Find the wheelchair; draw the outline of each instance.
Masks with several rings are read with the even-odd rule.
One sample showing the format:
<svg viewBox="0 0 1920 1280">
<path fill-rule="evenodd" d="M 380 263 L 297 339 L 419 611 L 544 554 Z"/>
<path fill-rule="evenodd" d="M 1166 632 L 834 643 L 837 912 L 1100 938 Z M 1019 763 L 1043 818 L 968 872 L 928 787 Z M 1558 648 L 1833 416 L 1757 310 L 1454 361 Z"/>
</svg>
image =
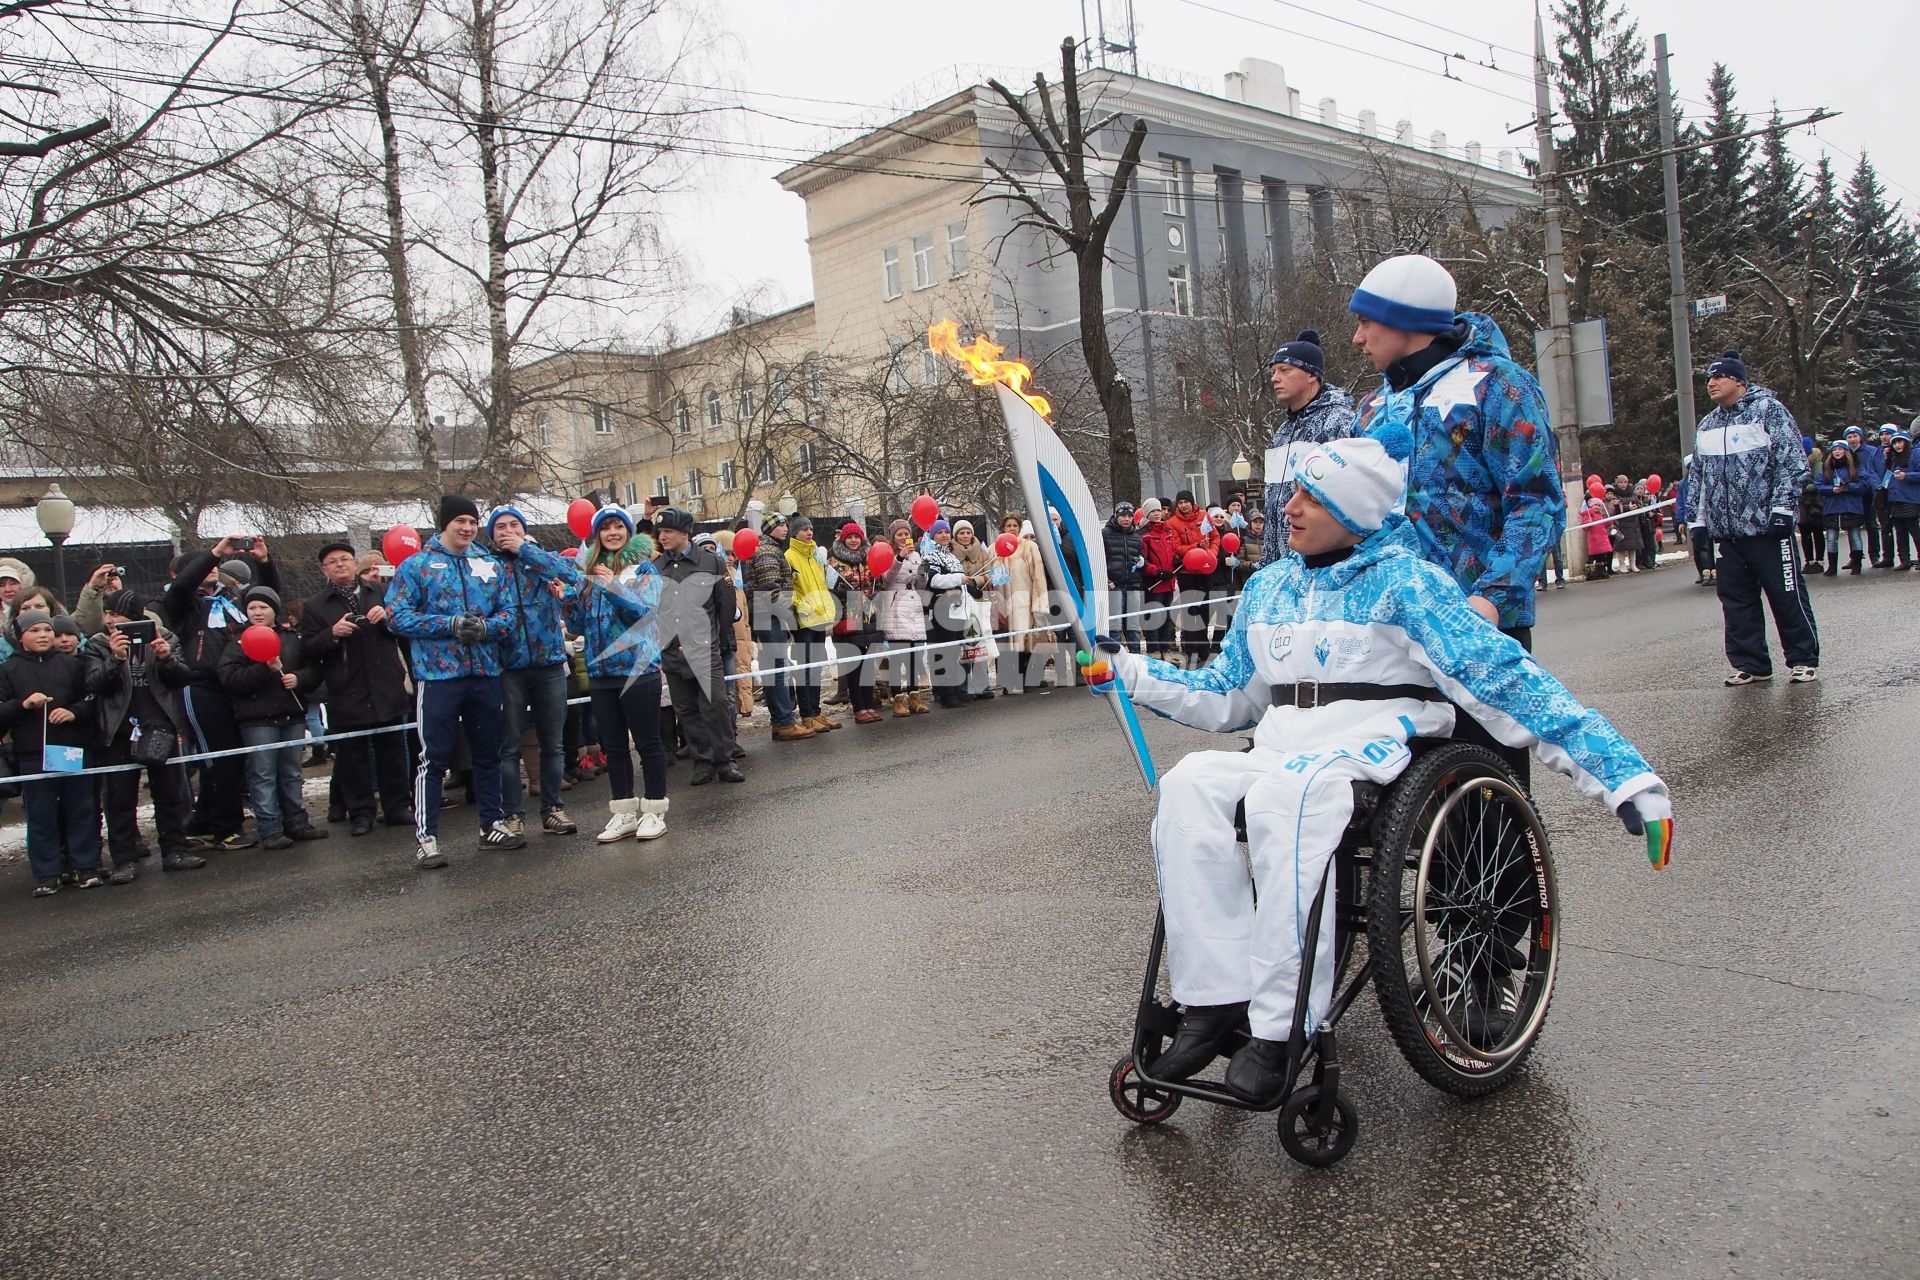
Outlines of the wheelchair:
<svg viewBox="0 0 1920 1280">
<path fill-rule="evenodd" d="M 1265 1103 L 1248 1102 L 1214 1079 L 1158 1080 L 1152 1067 L 1179 1026 L 1180 1006 L 1159 994 L 1166 940 L 1164 914 L 1158 912 L 1129 1054 L 1115 1065 L 1108 1080 L 1111 1100 L 1124 1117 L 1143 1127 L 1170 1119 L 1185 1098 L 1248 1111 L 1278 1112 L 1280 1142 L 1291 1158 L 1310 1167 L 1330 1167 L 1349 1153 L 1358 1134 L 1358 1112 L 1342 1090 L 1335 1026 L 1366 985 L 1372 985 L 1386 1028 L 1409 1065 L 1430 1085 L 1460 1098 L 1479 1098 L 1504 1086 L 1521 1070 L 1546 1020 L 1557 963 L 1557 886 L 1547 833 L 1529 795 L 1500 757 L 1481 745 L 1452 739 L 1415 739 L 1410 766 L 1390 784 L 1355 783 L 1355 810 L 1315 899 L 1307 930 L 1282 1091 Z M 1334 1001 L 1320 1028 L 1309 1036 L 1304 1027 L 1327 892 L 1335 893 Z M 1248 1036 L 1244 1025 L 1222 1052 L 1229 1057 Z M 1246 840 L 1243 808 L 1235 817 L 1243 847 Z"/>
</svg>

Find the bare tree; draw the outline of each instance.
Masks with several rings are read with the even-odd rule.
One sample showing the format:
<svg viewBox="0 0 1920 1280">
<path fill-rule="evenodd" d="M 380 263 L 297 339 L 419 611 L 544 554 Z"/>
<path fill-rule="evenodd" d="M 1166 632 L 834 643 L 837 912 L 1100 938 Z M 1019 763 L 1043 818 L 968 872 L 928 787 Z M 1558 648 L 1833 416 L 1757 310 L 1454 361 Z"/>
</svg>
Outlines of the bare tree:
<svg viewBox="0 0 1920 1280">
<path fill-rule="evenodd" d="M 1114 500 L 1138 501 L 1140 492 L 1139 455 L 1130 384 L 1119 374 L 1105 317 L 1104 278 L 1109 233 L 1137 170 L 1148 128 L 1145 120 L 1136 120 L 1124 136 L 1117 159 L 1110 161 L 1100 152 L 1100 138 L 1115 127 L 1115 119 L 1092 119 L 1081 99 L 1075 41 L 1068 37 L 1061 44 L 1061 104 L 1056 108 L 1053 91 L 1044 75 L 1035 75 L 1034 87 L 1038 116 L 1023 97 L 992 78 L 987 85 L 1010 107 L 1024 133 L 1019 146 L 1037 151 L 1047 173 L 1022 176 L 989 154 L 985 160 L 1008 190 L 983 193 L 975 202 L 1006 201 L 1019 207 L 1014 226 L 1034 229 L 1052 237 L 1072 255 L 1076 263 L 1082 353 L 1105 416 L 1110 484 Z M 1064 213 L 1047 195 L 1046 187 L 1056 180 L 1065 200 Z M 1104 178 L 1104 196 L 1096 196 L 1095 184 Z"/>
</svg>

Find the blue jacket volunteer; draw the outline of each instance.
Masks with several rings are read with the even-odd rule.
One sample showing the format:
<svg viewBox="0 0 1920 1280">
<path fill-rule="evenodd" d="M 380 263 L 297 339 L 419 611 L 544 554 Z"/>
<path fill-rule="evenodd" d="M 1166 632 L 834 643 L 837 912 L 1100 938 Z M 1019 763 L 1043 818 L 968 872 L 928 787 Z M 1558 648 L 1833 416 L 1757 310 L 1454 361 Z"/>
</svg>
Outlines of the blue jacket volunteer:
<svg viewBox="0 0 1920 1280">
<path fill-rule="evenodd" d="M 1354 434 L 1354 407 L 1346 388 L 1325 384 L 1323 343 L 1318 332 L 1308 329 L 1275 350 L 1269 361 L 1270 381 L 1285 412 L 1271 434 L 1263 464 L 1266 529 L 1261 567 L 1286 555 L 1287 531 L 1285 507 L 1295 487 L 1294 474 L 1297 462 L 1318 444 Z"/>
<path fill-rule="evenodd" d="M 1398 510 L 1411 439 L 1391 427 L 1385 437 L 1332 441 L 1302 459 L 1292 513 L 1294 552 L 1252 576 L 1219 657 L 1197 671 L 1122 652 L 1109 656 L 1135 702 L 1180 723 L 1217 732 L 1254 731 L 1251 750 L 1191 753 L 1162 778 L 1153 841 L 1161 884 L 1173 995 L 1188 1010 L 1174 1043 L 1153 1068 L 1159 1078 L 1184 1079 L 1216 1057 L 1221 1034 L 1244 1017 L 1252 1037 L 1228 1067 L 1226 1086 L 1250 1100 L 1264 1101 L 1279 1091 L 1302 962 L 1305 919 L 1350 816 L 1354 781 L 1389 782 L 1407 767 L 1411 737 L 1444 737 L 1455 727 L 1455 703 L 1510 747 L 1525 748 L 1619 814 L 1629 830 L 1658 840 L 1657 867 L 1671 848 L 1671 810 L 1665 786 L 1631 744 L 1475 611 L 1451 576 L 1422 557 L 1419 541 Z M 1328 893 L 1318 939 L 1305 1030 L 1314 1032 L 1332 1005 L 1335 895 Z M 1244 801 L 1251 867 L 1235 854 L 1234 807 Z M 1314 684 L 1313 705 L 1299 706 L 1296 685 Z"/>
<path fill-rule="evenodd" d="M 500 756 L 502 803 L 507 823 L 518 835 L 524 823 L 525 806 L 520 764 L 524 728 L 530 714 L 538 745 L 542 829 L 548 834 L 569 835 L 578 830 L 561 803 L 566 755 L 564 737 L 569 669 L 561 607 L 580 590 L 581 575 L 575 563 L 539 546 L 528 537 L 524 513 L 506 504 L 488 514 L 487 536 L 505 565 L 505 596 L 512 623 L 501 647 L 503 710 Z"/>
<path fill-rule="evenodd" d="M 521 848 L 526 842 L 503 822 L 499 768 L 502 704 L 500 649 L 516 624 L 509 610 L 505 569 L 501 561 L 473 543 L 480 529 L 477 504 L 461 495 L 445 495 L 438 506 L 438 534 L 399 566 L 386 598 L 390 631 L 409 638 L 423 751 L 415 783 L 416 867 L 437 868 L 447 865 L 436 838 L 445 773 L 452 765 L 456 732 L 464 730 L 471 754 L 473 786 L 481 823 L 483 848 Z"/>
<path fill-rule="evenodd" d="M 1738 351 L 1731 349 L 1708 366 L 1708 393 L 1715 406 L 1698 424 L 1685 518 L 1693 538 L 1711 538 L 1716 546 L 1717 591 L 1723 610 L 1726 654 L 1733 669 L 1724 682 L 1734 687 L 1771 679 L 1772 669 L 1761 605 L 1763 595 L 1772 612 L 1793 682 L 1816 680 L 1820 643 L 1793 531 L 1801 492 L 1809 473 L 1800 430 L 1786 407 L 1765 387 L 1750 384 L 1748 371 Z"/>
</svg>

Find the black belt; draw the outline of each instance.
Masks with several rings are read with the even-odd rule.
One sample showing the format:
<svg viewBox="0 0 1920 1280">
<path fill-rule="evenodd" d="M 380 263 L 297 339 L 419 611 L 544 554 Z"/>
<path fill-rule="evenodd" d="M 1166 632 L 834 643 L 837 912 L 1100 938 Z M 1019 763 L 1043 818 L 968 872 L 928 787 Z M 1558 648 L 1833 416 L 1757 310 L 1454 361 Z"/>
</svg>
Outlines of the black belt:
<svg viewBox="0 0 1920 1280">
<path fill-rule="evenodd" d="M 1398 699 L 1411 699 L 1433 702 L 1445 702 L 1445 696 L 1434 686 L 1405 684 L 1342 683 L 1307 681 L 1271 686 L 1271 701 L 1273 706 L 1311 709 L 1341 701 L 1380 701 Z"/>
</svg>

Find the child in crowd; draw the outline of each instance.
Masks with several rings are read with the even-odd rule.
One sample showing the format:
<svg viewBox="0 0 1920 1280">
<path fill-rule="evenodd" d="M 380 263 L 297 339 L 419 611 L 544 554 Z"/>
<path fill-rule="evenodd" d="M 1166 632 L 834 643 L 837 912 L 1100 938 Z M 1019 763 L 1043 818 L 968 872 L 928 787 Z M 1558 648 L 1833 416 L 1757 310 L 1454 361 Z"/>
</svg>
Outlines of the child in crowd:
<svg viewBox="0 0 1920 1280">
<path fill-rule="evenodd" d="M 217 669 L 245 745 L 256 749 L 245 757 L 249 799 L 263 850 L 282 850 L 296 842 L 328 838 L 328 829 L 313 824 L 304 806 L 302 758 L 307 731 L 305 699 L 320 682 L 317 669 L 302 666 L 300 631 L 282 617 L 279 595 L 267 586 L 251 586 L 241 595 L 249 627 L 266 627 L 279 638 L 279 656 L 265 663 L 247 655 L 244 641 L 226 646 Z"/>
<path fill-rule="evenodd" d="M 93 779 L 78 772 L 95 718 L 93 693 L 88 689 L 86 666 L 77 655 L 59 652 L 50 613 L 32 608 L 15 614 L 13 642 L 17 651 L 0 666 L 0 727 L 10 731 L 15 770 L 22 775 L 44 772 L 47 762 L 77 766 L 71 775 L 32 779 L 20 783 L 27 813 L 27 841 L 36 897 L 53 895 L 61 887 L 64 854 L 68 882 L 81 889 L 97 887 L 106 881 L 100 865 L 99 815 Z"/>
</svg>

